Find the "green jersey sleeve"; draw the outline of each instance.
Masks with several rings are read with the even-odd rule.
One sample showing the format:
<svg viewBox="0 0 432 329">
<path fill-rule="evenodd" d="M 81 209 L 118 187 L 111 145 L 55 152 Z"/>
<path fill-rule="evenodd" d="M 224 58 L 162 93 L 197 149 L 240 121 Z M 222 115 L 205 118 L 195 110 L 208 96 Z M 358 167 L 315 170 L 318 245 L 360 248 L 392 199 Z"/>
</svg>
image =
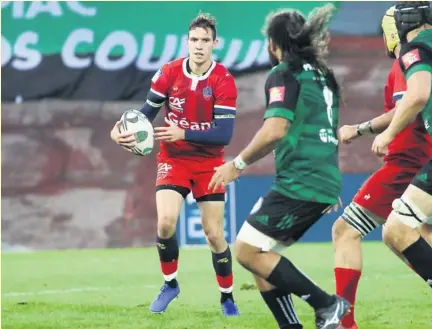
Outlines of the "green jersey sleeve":
<svg viewBox="0 0 432 329">
<path fill-rule="evenodd" d="M 432 73 L 432 51 L 428 48 L 423 47 L 417 43 L 408 43 L 403 46 L 399 58 L 399 62 L 402 70 L 405 76 L 406 81 L 409 77 L 416 72 L 423 71 L 427 71 Z"/>
<path fill-rule="evenodd" d="M 265 87 L 266 101 L 266 110 L 264 115 L 264 119 L 275 117 L 281 117 L 291 121 L 291 123 L 294 119 L 295 111 L 299 93 L 299 84 L 293 74 L 287 70 L 274 69 L 268 76 Z"/>
</svg>

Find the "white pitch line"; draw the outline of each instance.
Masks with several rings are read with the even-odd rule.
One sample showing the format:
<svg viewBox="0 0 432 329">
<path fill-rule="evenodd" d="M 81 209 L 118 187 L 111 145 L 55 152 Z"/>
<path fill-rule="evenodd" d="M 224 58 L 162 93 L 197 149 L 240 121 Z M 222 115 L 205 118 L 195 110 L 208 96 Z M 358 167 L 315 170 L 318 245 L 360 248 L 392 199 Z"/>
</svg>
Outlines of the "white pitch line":
<svg viewBox="0 0 432 329">
<path fill-rule="evenodd" d="M 11 292 L 3 293 L 1 297 L 14 297 L 25 296 L 48 295 L 52 295 L 74 293 L 100 291 L 118 289 L 139 288 L 152 289 L 160 287 L 156 285 L 136 285 L 138 286 L 116 287 L 85 287 L 65 289 L 53 290 L 32 291 L 28 292 Z M 362 277 L 362 281 L 367 280 L 374 280 L 388 277 L 386 275 L 376 274 L 366 275 Z M 413 273 L 408 274 L 401 274 L 393 276 L 392 278 L 401 279 L 411 279 L 417 276 Z"/>
<path fill-rule="evenodd" d="M 26 296 L 43 295 L 47 295 L 54 294 L 52 295 L 60 294 L 77 293 L 84 292 L 101 291 L 124 288 L 140 288 L 138 287 L 145 288 L 156 288 L 159 286 L 153 285 L 142 285 L 144 286 L 121 287 L 116 288 L 108 287 L 91 287 L 73 288 L 67 289 L 51 290 L 47 290 L 27 292 L 10 292 L 2 294 L 3 297 L 9 297 Z"/>
</svg>

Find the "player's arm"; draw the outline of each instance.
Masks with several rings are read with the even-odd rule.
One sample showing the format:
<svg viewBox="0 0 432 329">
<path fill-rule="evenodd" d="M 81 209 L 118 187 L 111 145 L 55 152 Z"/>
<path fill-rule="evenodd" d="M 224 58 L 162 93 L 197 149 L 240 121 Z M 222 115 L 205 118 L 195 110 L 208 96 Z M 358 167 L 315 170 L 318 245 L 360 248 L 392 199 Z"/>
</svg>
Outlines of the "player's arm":
<svg viewBox="0 0 432 329">
<path fill-rule="evenodd" d="M 282 117 L 270 117 L 264 121 L 263 125 L 258 131 L 253 138 L 249 145 L 240 153 L 239 158 L 243 161 L 248 165 L 254 163 L 268 154 L 273 151 L 282 138 L 283 139 L 287 133 L 291 122 L 287 119 Z"/>
<path fill-rule="evenodd" d="M 350 144 L 354 140 L 362 136 L 368 136 L 378 134 L 385 130 L 389 125 L 394 115 L 397 104 L 392 110 L 370 120 L 359 124 L 351 125 L 346 125 L 342 126 L 339 130 L 338 137 L 341 142 L 346 144 Z"/>
<path fill-rule="evenodd" d="M 378 134 L 384 131 L 390 124 L 400 100 L 396 100 L 395 106 L 392 110 L 372 119 L 372 120 L 362 123 L 356 126 L 357 132 L 359 136 L 374 134 Z"/>
<path fill-rule="evenodd" d="M 299 85 L 294 76 L 290 73 L 284 76 L 281 72 L 275 71 L 269 76 L 267 85 L 269 90 L 269 103 L 264 116 L 265 121 L 263 125 L 255 135 L 250 143 L 237 157 L 234 161 L 236 167 L 240 168 L 253 163 L 270 153 L 285 136 L 288 132 L 290 125 L 294 118 L 294 112 L 297 102 L 299 90 Z"/>
<path fill-rule="evenodd" d="M 404 95 L 407 88 L 405 78 L 398 63 L 394 62 L 391 74 L 391 83 L 393 87 L 393 91 L 392 100 L 393 104 L 395 104 L 394 108 L 390 111 L 379 116 L 371 120 L 371 129 L 373 134 L 378 134 L 384 131 L 389 126 L 394 115 L 397 107 L 400 101 Z"/>
<path fill-rule="evenodd" d="M 378 134 L 384 131 L 389 125 L 394 115 L 396 108 L 406 89 L 406 84 L 404 76 L 397 62 L 393 66 L 388 78 L 393 86 L 394 92 L 392 96 L 392 100 L 395 105 L 393 109 L 370 120 L 356 125 L 345 125 L 339 129 L 339 138 L 341 142 L 348 144 L 353 140 L 361 136 L 366 136 Z"/>
<path fill-rule="evenodd" d="M 228 145 L 230 142 L 233 135 L 236 111 L 237 89 L 233 77 L 229 74 L 216 86 L 216 90 L 214 91 L 216 100 L 213 112 L 213 127 L 207 130 L 202 131 L 196 130 L 185 130 L 185 140 L 202 144 L 211 145 Z"/>
<path fill-rule="evenodd" d="M 168 74 L 168 70 L 165 66 L 155 73 L 152 79 L 151 86 L 150 90 L 148 92 L 146 101 L 140 110 L 151 122 L 155 119 L 160 109 L 163 105 L 167 97 L 167 92 L 169 80 Z"/>
<path fill-rule="evenodd" d="M 393 118 L 387 130 L 389 135 L 394 137 L 416 118 L 417 114 L 421 112 L 429 100 L 431 93 L 432 67 L 432 56 L 428 54 L 422 49 L 415 48 L 417 49 L 411 49 L 401 56 L 401 62 L 404 66 L 407 83 L 407 89 L 397 108 Z"/>
</svg>

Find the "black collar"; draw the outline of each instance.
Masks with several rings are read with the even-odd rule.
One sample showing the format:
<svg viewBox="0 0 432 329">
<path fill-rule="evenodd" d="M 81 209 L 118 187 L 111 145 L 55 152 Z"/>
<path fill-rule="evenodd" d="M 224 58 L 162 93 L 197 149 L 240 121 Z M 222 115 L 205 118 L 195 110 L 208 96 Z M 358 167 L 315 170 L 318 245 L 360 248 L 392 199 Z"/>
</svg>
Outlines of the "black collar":
<svg viewBox="0 0 432 329">
<path fill-rule="evenodd" d="M 194 76 L 199 77 L 203 76 L 203 75 L 207 74 L 207 73 L 210 69 L 213 66 L 211 65 L 207 71 L 200 75 L 199 76 L 192 72 L 192 71 L 189 64 L 189 57 L 186 62 L 186 69 L 188 73 Z"/>
</svg>

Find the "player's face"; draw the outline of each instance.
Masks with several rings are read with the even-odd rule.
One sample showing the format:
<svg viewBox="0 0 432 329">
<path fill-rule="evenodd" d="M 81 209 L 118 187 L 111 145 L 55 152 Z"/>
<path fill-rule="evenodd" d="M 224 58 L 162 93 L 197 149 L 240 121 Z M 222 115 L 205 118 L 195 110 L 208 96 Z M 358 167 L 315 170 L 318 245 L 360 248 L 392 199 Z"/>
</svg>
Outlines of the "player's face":
<svg viewBox="0 0 432 329">
<path fill-rule="evenodd" d="M 213 40 L 213 35 L 211 29 L 206 29 L 198 27 L 189 31 L 188 41 L 188 45 L 189 55 L 192 61 L 198 64 L 202 64 L 211 60 L 212 60 L 212 52 L 217 44 L 217 40 Z"/>
<path fill-rule="evenodd" d="M 269 39 L 268 44 L 268 51 L 270 62 L 272 66 L 273 67 L 278 65 L 279 64 L 279 60 L 277 56 L 277 51 L 275 45 L 272 40 L 273 39 Z"/>
</svg>

